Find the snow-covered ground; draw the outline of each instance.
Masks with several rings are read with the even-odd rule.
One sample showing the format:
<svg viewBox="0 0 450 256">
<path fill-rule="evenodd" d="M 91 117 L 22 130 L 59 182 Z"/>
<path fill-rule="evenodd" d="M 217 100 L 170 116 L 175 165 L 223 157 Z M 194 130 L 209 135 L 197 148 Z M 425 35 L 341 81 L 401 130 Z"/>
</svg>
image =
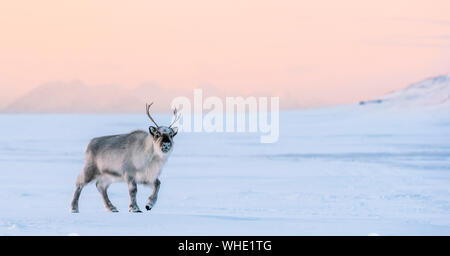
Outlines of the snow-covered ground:
<svg viewBox="0 0 450 256">
<path fill-rule="evenodd" d="M 83 164 L 83 151 L 90 138 L 102 135 L 130 132 L 135 129 L 145 129 L 149 123 L 145 115 L 0 115 L 0 235 L 375 235 L 450 235 L 450 108 L 393 108 L 377 104 L 355 105 L 310 110 L 282 112 L 280 118 L 280 141 L 274 144 L 259 144 L 259 134 L 239 133 L 182 133 L 176 136 L 176 147 L 161 176 L 162 184 L 158 202 L 151 211 L 140 214 L 128 213 L 128 195 L 125 183 L 113 184 L 109 190 L 110 197 L 120 213 L 106 213 L 94 183 L 86 187 L 80 196 L 80 214 L 69 214 L 69 205 L 73 192 L 75 179 Z M 142 209 L 151 189 L 140 186 L 138 190 L 138 201 Z M 159 116 L 158 120 L 168 120 L 168 116 Z"/>
</svg>

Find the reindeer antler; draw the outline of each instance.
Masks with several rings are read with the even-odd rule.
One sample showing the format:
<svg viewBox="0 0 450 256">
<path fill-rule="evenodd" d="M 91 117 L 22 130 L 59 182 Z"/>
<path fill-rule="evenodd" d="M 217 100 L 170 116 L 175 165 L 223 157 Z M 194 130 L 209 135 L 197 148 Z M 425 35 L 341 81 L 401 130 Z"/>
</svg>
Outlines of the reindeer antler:
<svg viewBox="0 0 450 256">
<path fill-rule="evenodd" d="M 152 122 L 157 126 L 155 127 L 159 127 L 159 126 L 154 120 L 151 116 L 149 112 L 150 107 L 152 106 L 153 102 L 149 104 L 146 104 L 146 111 L 147 115 Z"/>
<path fill-rule="evenodd" d="M 177 115 L 178 111 L 175 107 L 173 113 L 175 117 L 174 120 L 169 127 L 170 128 L 180 119 L 181 115 L 182 114 Z"/>
</svg>

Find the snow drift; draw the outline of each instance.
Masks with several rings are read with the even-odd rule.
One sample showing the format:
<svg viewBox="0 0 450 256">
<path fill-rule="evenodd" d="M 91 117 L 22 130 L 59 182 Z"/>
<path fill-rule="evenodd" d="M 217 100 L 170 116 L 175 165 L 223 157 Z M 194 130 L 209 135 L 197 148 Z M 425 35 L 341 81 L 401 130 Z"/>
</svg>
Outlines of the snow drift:
<svg viewBox="0 0 450 256">
<path fill-rule="evenodd" d="M 416 108 L 427 107 L 443 107 L 447 108 L 450 107 L 450 75 L 443 75 L 441 76 L 433 77 L 411 85 L 401 90 L 393 92 L 375 100 L 367 101 L 361 101 L 359 105 L 378 104 L 385 106 L 404 108 L 405 107 L 412 107 Z"/>
</svg>

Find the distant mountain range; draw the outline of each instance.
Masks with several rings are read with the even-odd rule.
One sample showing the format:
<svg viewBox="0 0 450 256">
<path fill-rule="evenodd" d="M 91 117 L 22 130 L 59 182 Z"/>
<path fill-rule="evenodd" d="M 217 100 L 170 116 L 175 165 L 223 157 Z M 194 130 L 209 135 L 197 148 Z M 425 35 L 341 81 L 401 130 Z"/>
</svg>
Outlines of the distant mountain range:
<svg viewBox="0 0 450 256">
<path fill-rule="evenodd" d="M 69 82 L 57 82 L 45 84 L 34 89 L 5 107 L 0 112 L 7 113 L 112 113 L 124 113 L 143 112 L 145 108 L 145 103 L 155 102 L 154 106 L 152 110 L 158 112 L 166 112 L 171 109 L 169 104 L 174 97 L 182 95 L 187 95 L 188 91 L 169 91 L 150 83 L 145 84 L 133 89 L 129 89 L 116 85 L 88 86 L 80 81 L 76 80 Z"/>
<path fill-rule="evenodd" d="M 181 96 L 187 97 L 189 99 L 193 99 L 193 90 L 189 89 L 171 88 L 169 89 L 161 87 L 153 83 L 144 83 L 137 87 L 132 89 L 117 85 L 89 86 L 78 80 L 68 82 L 55 82 L 44 84 L 33 89 L 29 92 L 2 108 L 0 108 L 0 113 L 144 113 L 146 103 L 154 102 L 152 109 L 153 112 L 160 112 L 167 113 L 171 111 L 171 103 L 174 98 Z M 225 95 L 230 95 L 225 91 L 210 85 L 203 86 L 203 97 L 215 96 L 224 99 Z M 259 92 L 255 92 L 250 95 L 268 95 L 267 93 Z M 291 105 L 295 105 L 295 101 L 291 101 Z M 240 95 L 246 97 L 248 94 Z M 233 94 L 230 96 L 237 96 Z"/>
<path fill-rule="evenodd" d="M 178 96 L 186 96 L 192 99 L 192 91 L 180 89 L 166 89 L 152 83 L 145 83 L 134 89 L 129 89 L 116 85 L 88 86 L 78 80 L 68 82 L 55 82 L 42 85 L 32 90 L 1 109 L 0 113 L 142 113 L 146 103 L 155 102 L 152 108 L 153 112 L 169 112 L 172 99 Z M 375 105 L 405 107 L 443 106 L 450 107 L 450 75 L 443 75 L 424 80 L 409 86 L 401 90 L 395 91 L 377 99 L 359 102 L 360 106 Z M 222 90 L 212 87 L 207 89 L 208 95 L 227 95 Z M 296 107 L 295 101 L 288 102 L 289 97 L 284 96 L 287 103 L 283 102 L 289 108 Z"/>
<path fill-rule="evenodd" d="M 401 107 L 450 107 L 450 75 L 442 75 L 436 77 L 430 78 L 411 85 L 401 90 L 395 91 L 377 99 L 366 101 L 361 101 L 359 105 L 372 105 L 377 104 L 386 106 Z"/>
</svg>

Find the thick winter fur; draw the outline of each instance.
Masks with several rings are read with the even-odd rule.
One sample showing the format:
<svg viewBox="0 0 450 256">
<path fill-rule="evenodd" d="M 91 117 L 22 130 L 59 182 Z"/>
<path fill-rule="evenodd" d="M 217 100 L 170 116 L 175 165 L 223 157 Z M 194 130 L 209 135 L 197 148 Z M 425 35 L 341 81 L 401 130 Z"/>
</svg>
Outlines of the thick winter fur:
<svg viewBox="0 0 450 256">
<path fill-rule="evenodd" d="M 160 185 L 159 176 L 163 166 L 167 160 L 173 148 L 173 138 L 177 132 L 177 128 L 163 127 L 150 127 L 150 134 L 144 131 L 136 131 L 126 134 L 107 136 L 92 139 L 88 145 L 85 154 L 85 161 L 83 170 L 78 176 L 76 180 L 76 186 L 71 206 L 71 212 L 78 212 L 78 201 L 82 188 L 87 184 L 95 180 L 97 188 L 101 195 L 107 211 L 117 212 L 117 210 L 108 198 L 107 191 L 110 184 L 114 182 L 123 181 L 127 183 L 130 197 L 129 211 L 134 212 L 141 212 L 136 202 L 137 184 L 143 184 L 152 187 L 153 191 L 146 203 L 146 209 L 149 210 L 155 205 L 157 198 Z"/>
</svg>

